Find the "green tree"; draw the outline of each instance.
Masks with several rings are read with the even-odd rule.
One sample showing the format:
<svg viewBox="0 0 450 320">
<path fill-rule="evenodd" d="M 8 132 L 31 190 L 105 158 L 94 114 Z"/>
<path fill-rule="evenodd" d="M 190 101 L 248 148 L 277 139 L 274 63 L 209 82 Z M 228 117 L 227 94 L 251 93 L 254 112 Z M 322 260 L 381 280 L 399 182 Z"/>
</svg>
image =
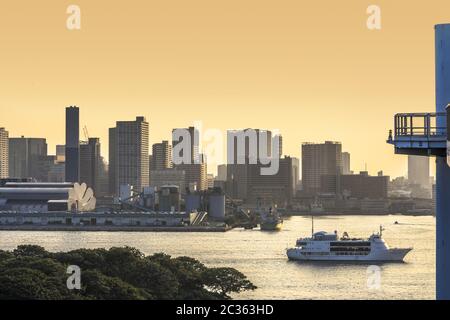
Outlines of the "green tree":
<svg viewBox="0 0 450 320">
<path fill-rule="evenodd" d="M 209 290 L 220 299 L 232 299 L 228 294 L 235 293 L 239 293 L 243 291 L 249 290 L 253 290 L 257 289 L 246 277 L 245 275 L 238 271 L 232 268 L 212 268 L 206 270 L 203 274 L 205 284 L 208 290 Z"/>
<path fill-rule="evenodd" d="M 138 289 L 116 277 L 109 277 L 96 270 L 89 270 L 82 273 L 82 290 L 83 296 L 91 299 L 112 300 L 144 300 L 153 299 L 153 297 L 143 290 Z"/>
<path fill-rule="evenodd" d="M 14 255 L 18 257 L 23 257 L 27 256 L 36 257 L 48 257 L 50 254 L 43 247 L 36 245 L 19 245 L 13 252 Z"/>
</svg>

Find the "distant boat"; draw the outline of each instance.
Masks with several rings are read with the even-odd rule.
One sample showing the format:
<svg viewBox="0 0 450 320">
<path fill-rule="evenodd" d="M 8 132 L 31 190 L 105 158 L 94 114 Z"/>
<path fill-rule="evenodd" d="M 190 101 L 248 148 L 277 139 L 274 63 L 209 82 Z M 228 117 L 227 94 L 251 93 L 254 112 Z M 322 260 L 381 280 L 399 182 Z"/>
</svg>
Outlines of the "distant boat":
<svg viewBox="0 0 450 320">
<path fill-rule="evenodd" d="M 337 232 L 331 233 L 322 232 L 312 233 L 312 238 L 301 238 L 297 240 L 295 247 L 287 249 L 286 253 L 290 260 L 311 261 L 374 261 L 383 262 L 387 261 L 396 262 L 402 262 L 404 258 L 413 248 L 389 248 L 382 238 L 382 227 L 380 227 L 380 232 L 376 234 L 372 234 L 368 239 L 362 239 L 350 238 L 345 231 L 343 235 L 339 240 Z"/>
<path fill-rule="evenodd" d="M 282 228 L 284 220 L 279 216 L 275 206 L 274 210 L 273 208 L 269 208 L 269 213 L 265 214 L 262 214 L 261 217 L 260 227 L 262 231 L 280 231 Z"/>
</svg>

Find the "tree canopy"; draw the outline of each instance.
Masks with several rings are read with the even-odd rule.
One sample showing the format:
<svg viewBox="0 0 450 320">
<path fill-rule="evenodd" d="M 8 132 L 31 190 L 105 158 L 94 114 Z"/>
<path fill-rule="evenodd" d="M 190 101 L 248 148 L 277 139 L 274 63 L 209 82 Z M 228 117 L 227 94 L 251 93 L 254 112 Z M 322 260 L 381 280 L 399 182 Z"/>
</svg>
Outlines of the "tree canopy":
<svg viewBox="0 0 450 320">
<path fill-rule="evenodd" d="M 81 249 L 65 252 L 52 253 L 39 246 L 31 245 L 23 245 L 11 252 L 0 250 L 0 299 L 65 300 L 69 299 L 74 300 L 94 299 L 109 300 L 143 300 L 147 299 L 164 300 L 231 299 L 230 294 L 257 289 L 243 274 L 233 268 L 209 268 L 197 260 L 189 257 L 180 257 L 174 258 L 162 253 L 146 256 L 136 248 L 129 247 L 105 249 Z M 69 290 L 66 283 L 69 276 L 66 269 L 70 265 L 77 265 L 81 271 L 81 290 Z"/>
</svg>

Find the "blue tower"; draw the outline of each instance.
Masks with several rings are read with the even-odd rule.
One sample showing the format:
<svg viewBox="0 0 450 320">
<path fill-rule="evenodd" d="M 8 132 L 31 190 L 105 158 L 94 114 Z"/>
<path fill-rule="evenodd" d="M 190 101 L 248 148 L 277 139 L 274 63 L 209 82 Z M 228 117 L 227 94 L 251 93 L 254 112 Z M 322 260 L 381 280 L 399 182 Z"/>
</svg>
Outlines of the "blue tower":
<svg viewBox="0 0 450 320">
<path fill-rule="evenodd" d="M 441 300 L 450 300 L 450 168 L 447 163 L 447 142 L 449 138 L 447 134 L 447 107 L 450 103 L 450 24 L 435 25 L 435 50 L 436 98 L 436 113 L 419 113 L 399 114 L 395 115 L 395 133 L 390 132 L 388 142 L 394 145 L 396 154 L 404 154 L 436 157 L 436 299 Z"/>
</svg>

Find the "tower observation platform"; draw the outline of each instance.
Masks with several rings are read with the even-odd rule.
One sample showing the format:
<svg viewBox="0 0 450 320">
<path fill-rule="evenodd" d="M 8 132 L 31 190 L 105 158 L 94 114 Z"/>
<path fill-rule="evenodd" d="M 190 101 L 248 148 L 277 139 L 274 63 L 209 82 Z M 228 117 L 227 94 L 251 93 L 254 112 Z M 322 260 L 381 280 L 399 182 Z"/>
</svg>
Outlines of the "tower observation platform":
<svg viewBox="0 0 450 320">
<path fill-rule="evenodd" d="M 404 113 L 396 114 L 394 119 L 394 131 L 389 131 L 388 143 L 394 145 L 396 154 L 424 156 L 432 156 L 445 157 L 447 153 L 447 129 L 445 125 L 447 113 Z"/>
<path fill-rule="evenodd" d="M 450 165 L 450 110 L 450 24 L 440 24 L 435 26 L 435 57 L 436 113 L 403 113 L 395 115 L 394 122 L 394 130 L 389 133 L 388 143 L 394 145 L 396 154 L 401 154 L 436 157 L 436 299 L 441 300 L 450 300 Z"/>
</svg>

